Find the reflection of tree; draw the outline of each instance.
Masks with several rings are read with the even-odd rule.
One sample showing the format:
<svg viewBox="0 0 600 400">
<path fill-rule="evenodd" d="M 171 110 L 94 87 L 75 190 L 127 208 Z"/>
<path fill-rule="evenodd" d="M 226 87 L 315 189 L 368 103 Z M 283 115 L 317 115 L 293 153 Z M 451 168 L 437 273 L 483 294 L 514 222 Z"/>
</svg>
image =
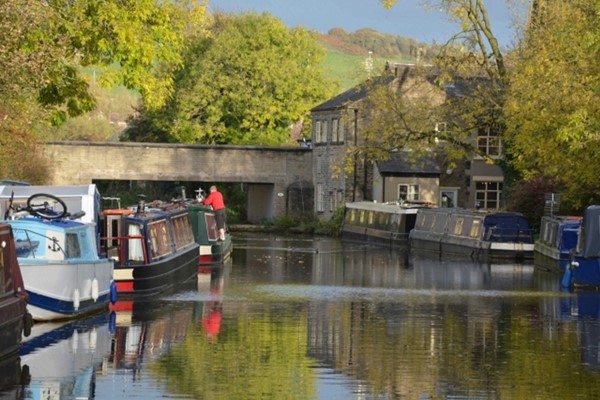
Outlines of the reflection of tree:
<svg viewBox="0 0 600 400">
<path fill-rule="evenodd" d="M 315 397 L 316 387 L 315 376 L 311 369 L 312 363 L 306 356 L 307 352 L 306 321 L 298 315 L 283 315 L 275 310 L 262 313 L 255 310 L 251 313 L 240 312 L 235 325 L 227 325 L 222 331 L 217 342 L 208 342 L 201 329 L 195 334 L 189 333 L 184 342 L 151 366 L 158 375 L 165 377 L 170 392 L 198 398 L 223 399 L 261 398 L 278 399 L 309 399 Z M 225 314 L 230 315 L 230 309 Z"/>
</svg>

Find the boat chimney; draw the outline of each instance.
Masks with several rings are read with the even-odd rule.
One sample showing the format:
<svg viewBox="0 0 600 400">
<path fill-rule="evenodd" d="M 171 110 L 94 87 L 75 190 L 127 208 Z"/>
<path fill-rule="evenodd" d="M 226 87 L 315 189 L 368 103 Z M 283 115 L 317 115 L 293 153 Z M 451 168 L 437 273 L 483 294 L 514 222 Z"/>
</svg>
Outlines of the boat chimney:
<svg viewBox="0 0 600 400">
<path fill-rule="evenodd" d="M 146 200 L 145 202 L 146 197 L 144 194 L 140 194 L 139 196 L 138 194 L 138 200 L 137 213 L 143 213 L 145 212 L 145 208 Z"/>
</svg>

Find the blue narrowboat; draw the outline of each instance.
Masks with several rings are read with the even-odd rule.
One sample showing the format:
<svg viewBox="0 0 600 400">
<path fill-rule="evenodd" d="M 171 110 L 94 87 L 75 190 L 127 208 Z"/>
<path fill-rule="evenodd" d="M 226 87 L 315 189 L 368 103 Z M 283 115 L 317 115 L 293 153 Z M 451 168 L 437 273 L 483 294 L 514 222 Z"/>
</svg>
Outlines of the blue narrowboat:
<svg viewBox="0 0 600 400">
<path fill-rule="evenodd" d="M 409 235 L 409 245 L 412 253 L 428 255 L 434 255 L 441 258 L 451 256 L 466 257 L 476 260 L 489 262 L 499 260 L 520 260 L 533 259 L 533 251 L 534 247 L 533 232 L 530 228 L 527 220 L 521 213 L 491 210 L 473 210 L 458 208 L 423 208 L 418 210 L 415 225 Z"/>
<path fill-rule="evenodd" d="M 585 210 L 582 218 L 578 240 L 576 248 L 571 253 L 570 262 L 564 273 L 563 278 L 561 282 L 563 287 L 570 288 L 591 288 L 596 289 L 600 288 L 600 205 L 591 205 Z"/>
</svg>

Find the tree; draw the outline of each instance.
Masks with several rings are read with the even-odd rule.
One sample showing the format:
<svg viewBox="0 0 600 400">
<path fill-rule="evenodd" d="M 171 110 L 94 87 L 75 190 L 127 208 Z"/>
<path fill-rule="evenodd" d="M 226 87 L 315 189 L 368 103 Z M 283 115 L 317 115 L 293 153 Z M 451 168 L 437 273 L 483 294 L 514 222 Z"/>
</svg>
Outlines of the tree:
<svg viewBox="0 0 600 400">
<path fill-rule="evenodd" d="M 95 102 L 80 67 L 93 66 L 103 68 L 99 79 L 102 84 L 109 86 L 120 84 L 140 92 L 150 107 L 160 107 L 171 93 L 173 72 L 182 65 L 182 52 L 185 46 L 187 37 L 201 31 L 205 6 L 196 6 L 191 0 L 167 1 L 144 0 L 134 1 L 109 0 L 100 2 L 92 0 L 77 1 L 55 0 L 33 3 L 23 0 L 5 0 L 0 7 L 0 29 L 3 39 L 0 63 L 4 68 L 0 74 L 0 82 L 6 83 L 13 94 L 25 89 L 35 94 L 39 104 L 53 113 L 55 123 L 63 122 L 67 116 L 76 116 L 93 109 Z"/>
<path fill-rule="evenodd" d="M 520 51 L 515 54 L 515 66 L 505 110 L 507 125 L 506 139 L 511 143 L 513 164 L 527 180 L 543 175 L 561 182 L 565 188 L 562 199 L 580 210 L 589 204 L 600 201 L 600 150 L 600 48 L 600 1 L 573 0 L 568 2 L 554 1 L 538 1 L 531 22 Z"/>
<path fill-rule="evenodd" d="M 134 1 L 108 0 L 99 2 L 94 0 L 69 1 L 63 0 L 36 1 L 18 0 L 5 0 L 0 3 L 0 113 L 0 129 L 7 142 L 14 138 L 14 146 L 19 144 L 18 136 L 34 140 L 37 126 L 45 123 L 61 124 L 69 117 L 80 115 L 93 109 L 97 103 L 81 67 L 94 66 L 102 70 L 98 81 L 106 86 L 120 85 L 139 91 L 146 101 L 147 106 L 153 108 L 161 106 L 172 92 L 172 74 L 182 65 L 184 48 L 188 37 L 201 34 L 205 7 L 196 5 L 192 0 L 144 0 Z M 2 168 L 5 176 L 20 176 L 21 170 Z M 18 165 L 17 161 L 5 165 Z M 42 134 L 49 131 L 41 129 Z"/>
<path fill-rule="evenodd" d="M 416 156 L 421 155 L 441 140 L 445 144 L 443 148 L 450 163 L 476 153 L 486 157 L 485 153 L 480 153 L 473 140 L 473 135 L 479 127 L 484 126 L 500 129 L 504 124 L 502 110 L 509 78 L 502 51 L 493 32 L 483 0 L 441 0 L 430 3 L 437 9 L 443 10 L 450 18 L 459 22 L 463 30 L 451 37 L 445 45 L 439 47 L 439 53 L 431 60 L 431 65 L 412 68 L 405 77 L 398 77 L 399 89 L 379 88 L 370 97 L 369 108 L 375 109 L 377 117 L 370 119 L 370 123 L 362 131 L 367 137 L 367 148 L 359 151 L 370 151 L 374 146 L 386 151 L 377 153 L 385 158 L 385 152 L 395 148 L 408 148 Z M 393 7 L 397 0 L 380 0 L 386 8 Z"/>
<path fill-rule="evenodd" d="M 194 42 L 186 56 L 185 68 L 176 75 L 175 94 L 167 105 L 157 112 L 143 109 L 139 124 L 147 125 L 149 120 L 154 128 L 150 133 L 137 130 L 129 131 L 128 138 L 167 137 L 170 142 L 195 143 L 261 144 L 266 145 L 286 144 L 290 142 L 290 127 L 299 121 L 307 121 L 310 108 L 330 95 L 333 85 L 325 80 L 320 67 L 325 51 L 318 46 L 315 36 L 303 28 L 288 29 L 282 22 L 268 14 L 245 13 L 238 15 L 217 15 L 209 38 L 202 38 Z"/>
</svg>

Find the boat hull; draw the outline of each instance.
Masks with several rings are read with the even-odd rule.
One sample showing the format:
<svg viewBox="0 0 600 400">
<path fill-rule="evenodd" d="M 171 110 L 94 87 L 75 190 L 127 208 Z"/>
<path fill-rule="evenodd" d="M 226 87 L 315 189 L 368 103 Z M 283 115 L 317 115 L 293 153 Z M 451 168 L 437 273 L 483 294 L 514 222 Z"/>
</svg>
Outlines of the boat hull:
<svg viewBox="0 0 600 400">
<path fill-rule="evenodd" d="M 114 275 L 119 299 L 132 296 L 150 296 L 167 290 L 189 280 L 197 277 L 198 270 L 199 248 L 198 244 L 193 244 L 179 251 L 175 255 L 163 259 L 157 260 L 149 264 L 128 266 L 115 266 Z"/>
<path fill-rule="evenodd" d="M 583 288 L 600 289 L 600 258 L 589 258 L 575 257 L 569 266 L 565 273 L 570 273 L 570 286 L 574 288 Z"/>
<path fill-rule="evenodd" d="M 517 213 L 445 208 L 437 209 L 419 209 L 415 226 L 409 233 L 409 246 L 412 253 L 438 257 L 462 257 L 485 262 L 498 262 L 532 260 L 534 255 L 534 248 L 532 232 L 523 216 Z"/>
<path fill-rule="evenodd" d="M 26 304 L 24 300 L 17 297 L 11 292 L 0 296 L 0 358 L 13 353 L 17 352 L 21 343 L 24 327 L 26 322 L 25 318 L 27 311 Z"/>
<path fill-rule="evenodd" d="M 97 261 L 70 263 L 64 262 L 32 264 L 21 260 L 21 268 L 26 290 L 30 297 L 29 308 L 34 320 L 43 321 L 74 318 L 108 309 L 113 274 L 113 265 L 112 261 L 106 259 Z"/>
<path fill-rule="evenodd" d="M 199 245 L 199 266 L 208 266 L 222 264 L 230 258 L 232 250 L 232 239 L 230 235 L 227 235 L 224 241 L 216 241 L 212 243 L 204 244 Z"/>
</svg>

